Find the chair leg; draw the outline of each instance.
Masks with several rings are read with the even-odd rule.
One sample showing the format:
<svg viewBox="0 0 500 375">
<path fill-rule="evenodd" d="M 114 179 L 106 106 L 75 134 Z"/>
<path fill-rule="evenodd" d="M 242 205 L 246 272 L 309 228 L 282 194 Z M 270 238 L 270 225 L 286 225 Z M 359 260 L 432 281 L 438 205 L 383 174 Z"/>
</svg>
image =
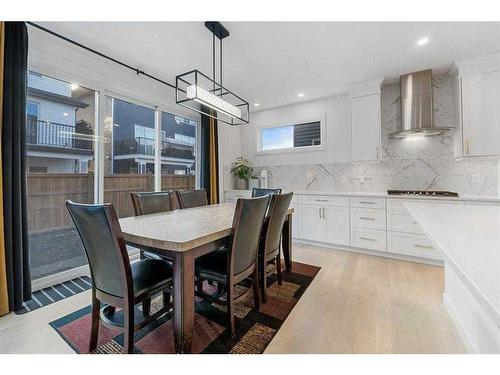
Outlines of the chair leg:
<svg viewBox="0 0 500 375">
<path fill-rule="evenodd" d="M 129 354 L 133 353 L 134 341 L 134 306 L 131 302 L 124 307 L 124 347 L 123 354 Z"/>
<path fill-rule="evenodd" d="M 147 317 L 148 316 L 150 315 L 151 307 L 151 298 L 148 298 L 143 301 L 142 302 L 142 307 L 143 315 Z"/>
<path fill-rule="evenodd" d="M 224 284 L 220 283 L 217 283 L 217 294 L 219 297 L 223 295 L 224 293 Z"/>
<path fill-rule="evenodd" d="M 278 284 L 280 287 L 282 284 L 282 275 L 281 260 L 279 252 L 276 258 L 276 268 Z"/>
<path fill-rule="evenodd" d="M 234 309 L 234 288 L 232 284 L 233 283 L 228 283 L 227 288 L 227 311 L 228 327 L 230 336 L 232 339 L 235 335 L 235 330 Z"/>
<path fill-rule="evenodd" d="M 89 346 L 89 352 L 93 351 L 97 347 L 100 316 L 100 301 L 96 298 L 96 294 L 94 288 L 92 290 L 92 302 L 91 325 L 91 332 Z"/>
<path fill-rule="evenodd" d="M 254 305 L 255 309 L 259 310 L 260 308 L 260 294 L 258 276 L 258 271 L 256 266 L 253 276 L 253 289 L 254 301 Z"/>
<path fill-rule="evenodd" d="M 261 283 L 262 301 L 263 303 L 267 303 L 267 285 L 266 266 L 265 261 L 263 265 L 261 265 Z"/>
<path fill-rule="evenodd" d="M 204 280 L 200 279 L 198 280 L 197 280 L 196 284 L 196 288 L 198 292 L 202 292 L 203 290 L 203 281 Z"/>
<path fill-rule="evenodd" d="M 164 307 L 168 307 L 170 308 L 172 304 L 171 303 L 171 294 L 165 291 L 163 293 L 163 303 Z"/>
</svg>

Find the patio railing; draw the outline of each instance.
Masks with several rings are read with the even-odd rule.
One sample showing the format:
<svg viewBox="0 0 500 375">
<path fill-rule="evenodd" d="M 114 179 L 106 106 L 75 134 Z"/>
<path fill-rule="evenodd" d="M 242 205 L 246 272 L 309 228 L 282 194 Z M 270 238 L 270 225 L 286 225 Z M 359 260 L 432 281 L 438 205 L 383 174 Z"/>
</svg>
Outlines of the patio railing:
<svg viewBox="0 0 500 375">
<path fill-rule="evenodd" d="M 115 155 L 133 155 L 137 154 L 144 155 L 153 156 L 155 151 L 155 139 L 139 137 L 121 140 L 115 140 Z M 194 160 L 195 156 L 194 153 L 195 147 L 190 145 L 183 145 L 178 143 L 167 141 L 162 141 L 161 156 L 182 159 Z"/>
<path fill-rule="evenodd" d="M 27 124 L 27 143 L 33 145 L 39 145 L 84 150 L 92 150 L 92 130 L 83 120 L 75 125 L 68 125 L 40 120 L 28 119 Z"/>
</svg>

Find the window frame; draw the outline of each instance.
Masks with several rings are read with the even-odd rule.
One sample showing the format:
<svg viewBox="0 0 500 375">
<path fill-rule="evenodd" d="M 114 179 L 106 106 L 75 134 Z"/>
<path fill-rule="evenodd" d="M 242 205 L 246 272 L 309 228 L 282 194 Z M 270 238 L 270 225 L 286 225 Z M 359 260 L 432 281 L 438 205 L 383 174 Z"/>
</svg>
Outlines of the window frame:
<svg viewBox="0 0 500 375">
<path fill-rule="evenodd" d="M 281 154 L 294 153 L 307 152 L 324 151 L 326 148 L 326 113 L 321 116 L 300 119 L 300 120 L 295 119 L 290 121 L 281 121 L 277 123 L 266 125 L 256 127 L 256 132 L 255 139 L 256 139 L 254 155 L 266 155 Z M 287 127 L 305 124 L 315 122 L 320 122 L 320 145 L 296 147 L 283 148 L 267 150 L 262 150 L 262 131 L 266 129 L 275 128 Z"/>
</svg>

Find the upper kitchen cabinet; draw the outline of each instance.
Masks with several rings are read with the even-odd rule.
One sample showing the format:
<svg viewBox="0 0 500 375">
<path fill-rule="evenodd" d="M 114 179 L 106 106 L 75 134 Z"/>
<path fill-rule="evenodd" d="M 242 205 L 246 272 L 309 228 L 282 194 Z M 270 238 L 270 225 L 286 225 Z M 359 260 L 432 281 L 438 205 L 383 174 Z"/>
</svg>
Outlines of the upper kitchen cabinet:
<svg viewBox="0 0 500 375">
<path fill-rule="evenodd" d="M 500 54 L 498 54 L 456 64 L 458 72 L 460 91 L 460 126 L 456 133 L 455 146 L 455 157 L 490 156 L 500 155 Z"/>
<path fill-rule="evenodd" d="M 379 160 L 381 157 L 381 87 L 383 82 L 383 78 L 373 80 L 359 83 L 352 85 L 349 89 L 351 116 L 351 161 L 364 161 Z"/>
</svg>

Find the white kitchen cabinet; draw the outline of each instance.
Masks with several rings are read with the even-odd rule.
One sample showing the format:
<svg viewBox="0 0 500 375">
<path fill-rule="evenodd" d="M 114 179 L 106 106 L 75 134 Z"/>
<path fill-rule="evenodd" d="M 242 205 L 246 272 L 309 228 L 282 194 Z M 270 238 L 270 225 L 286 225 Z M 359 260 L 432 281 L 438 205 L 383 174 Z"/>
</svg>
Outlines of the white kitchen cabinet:
<svg viewBox="0 0 500 375">
<path fill-rule="evenodd" d="M 380 159 L 381 141 L 381 115 L 380 108 L 381 104 L 380 93 L 358 97 L 351 98 L 351 161 L 367 161 Z"/>
<path fill-rule="evenodd" d="M 461 78 L 461 92 L 462 148 L 462 156 L 481 156 L 500 155 L 500 70 L 496 71 L 472 75 Z"/>
<path fill-rule="evenodd" d="M 300 238 L 303 239 L 335 244 L 349 245 L 349 212 L 348 199 L 342 199 L 336 200 L 334 196 L 330 201 L 320 197 L 311 196 L 304 200 L 309 203 L 318 200 L 322 201 L 326 205 L 321 205 L 301 204 L 300 209 Z M 339 204 L 348 204 L 343 206 L 332 206 L 330 202 L 335 202 Z"/>
<path fill-rule="evenodd" d="M 324 237 L 324 221 L 322 217 L 323 210 L 323 206 L 313 205 L 302 205 L 300 209 L 301 216 L 300 221 L 300 233 L 302 239 L 317 241 L 323 241 Z"/>
<path fill-rule="evenodd" d="M 324 210 L 325 222 L 326 220 L 325 229 L 325 241 L 328 243 L 345 245 L 349 244 L 350 237 L 349 214 L 349 207 L 325 207 Z"/>
<path fill-rule="evenodd" d="M 444 257 L 441 251 L 433 245 L 431 241 L 424 235 L 420 234 L 414 234 L 388 231 L 387 236 L 387 248 L 388 252 L 424 258 L 442 260 Z"/>
<path fill-rule="evenodd" d="M 386 251 L 386 231 L 369 229 L 361 228 L 351 228 L 351 245 L 355 247 L 381 251 Z"/>
</svg>

